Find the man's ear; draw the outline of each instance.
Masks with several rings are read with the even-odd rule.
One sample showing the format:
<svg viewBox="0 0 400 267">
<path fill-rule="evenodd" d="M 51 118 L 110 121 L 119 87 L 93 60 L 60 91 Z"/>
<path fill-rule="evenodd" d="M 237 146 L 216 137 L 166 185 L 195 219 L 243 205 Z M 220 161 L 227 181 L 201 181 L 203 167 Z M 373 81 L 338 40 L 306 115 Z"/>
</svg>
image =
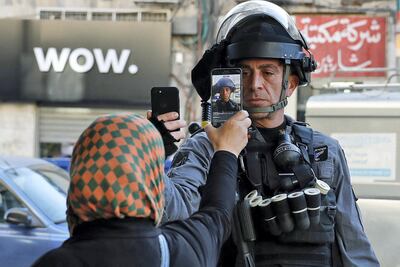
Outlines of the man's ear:
<svg viewBox="0 0 400 267">
<path fill-rule="evenodd" d="M 293 74 L 289 76 L 288 81 L 288 87 L 286 92 L 286 96 L 290 97 L 292 94 L 297 88 L 299 84 L 299 77 L 297 75 L 293 75 Z"/>
</svg>

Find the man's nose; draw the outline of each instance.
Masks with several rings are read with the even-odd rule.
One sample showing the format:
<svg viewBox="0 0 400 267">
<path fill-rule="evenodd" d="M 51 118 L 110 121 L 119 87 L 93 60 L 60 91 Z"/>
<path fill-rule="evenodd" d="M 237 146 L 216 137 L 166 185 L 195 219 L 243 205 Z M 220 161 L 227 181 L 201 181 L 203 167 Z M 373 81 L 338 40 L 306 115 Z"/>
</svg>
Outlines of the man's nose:
<svg viewBox="0 0 400 267">
<path fill-rule="evenodd" d="M 253 74 L 252 81 L 252 89 L 255 90 L 260 89 L 262 88 L 263 80 L 262 76 L 261 74 L 256 72 L 256 73 Z"/>
</svg>

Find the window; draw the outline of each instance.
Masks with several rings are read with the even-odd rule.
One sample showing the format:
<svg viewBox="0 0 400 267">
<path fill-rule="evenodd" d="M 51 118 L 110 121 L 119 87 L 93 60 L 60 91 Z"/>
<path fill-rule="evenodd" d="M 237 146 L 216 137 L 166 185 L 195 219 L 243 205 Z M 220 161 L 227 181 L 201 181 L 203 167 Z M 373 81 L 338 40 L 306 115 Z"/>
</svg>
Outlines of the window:
<svg viewBox="0 0 400 267">
<path fill-rule="evenodd" d="M 67 11 L 65 13 L 65 19 L 68 20 L 87 20 L 87 12 L 83 12 Z"/>
<path fill-rule="evenodd" d="M 66 213 L 66 203 L 67 181 L 60 174 L 57 180 L 50 179 L 56 174 L 46 176 L 39 172 L 35 172 L 33 169 L 25 168 L 12 169 L 12 171 L 8 171 L 6 174 L 13 182 L 34 205 L 39 210 L 55 223 L 65 222 L 66 218 L 65 211 Z"/>
<path fill-rule="evenodd" d="M 130 13 L 117 13 L 116 16 L 116 20 L 119 21 L 137 21 L 138 19 L 138 13 L 136 12 L 132 12 Z"/>
<path fill-rule="evenodd" d="M 60 20 L 62 16 L 62 12 L 60 11 L 40 11 L 40 18 L 44 20 Z"/>
<path fill-rule="evenodd" d="M 6 188 L 2 185 L 0 183 L 0 223 L 4 223 L 5 221 L 4 214 L 5 216 L 6 211 L 12 208 L 19 207 L 24 207 L 22 203 Z"/>
</svg>

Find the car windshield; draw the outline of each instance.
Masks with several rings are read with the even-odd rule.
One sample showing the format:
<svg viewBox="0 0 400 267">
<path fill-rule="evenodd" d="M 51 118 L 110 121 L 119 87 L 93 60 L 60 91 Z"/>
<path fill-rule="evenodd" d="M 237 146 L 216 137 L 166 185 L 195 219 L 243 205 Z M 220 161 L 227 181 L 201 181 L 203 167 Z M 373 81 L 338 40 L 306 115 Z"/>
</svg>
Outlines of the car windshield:
<svg viewBox="0 0 400 267">
<path fill-rule="evenodd" d="M 25 195 L 33 202 L 35 206 L 43 212 L 49 219 L 55 223 L 65 222 L 66 218 L 66 195 L 68 188 L 68 180 L 65 174 L 61 172 L 37 171 L 24 167 L 13 169 L 8 171 L 7 174 Z"/>
</svg>

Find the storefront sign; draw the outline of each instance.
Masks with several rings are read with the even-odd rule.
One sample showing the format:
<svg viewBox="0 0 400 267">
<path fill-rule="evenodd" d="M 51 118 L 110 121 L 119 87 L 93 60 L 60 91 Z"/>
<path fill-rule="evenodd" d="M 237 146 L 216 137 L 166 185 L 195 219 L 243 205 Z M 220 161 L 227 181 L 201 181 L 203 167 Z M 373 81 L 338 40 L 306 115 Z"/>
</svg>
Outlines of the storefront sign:
<svg viewBox="0 0 400 267">
<path fill-rule="evenodd" d="M 2 39 L 0 46 L 0 100 L 11 101 L 35 102 L 85 106 L 89 105 L 100 106 L 127 106 L 132 107 L 149 106 L 150 98 L 150 89 L 155 86 L 169 86 L 170 71 L 171 24 L 166 22 L 134 22 L 74 21 L 20 20 L 0 20 L 0 35 Z"/>
<path fill-rule="evenodd" d="M 355 77 L 366 76 L 383 77 L 387 74 L 380 69 L 386 67 L 386 18 L 382 17 L 361 16 L 327 15 L 299 15 L 295 17 L 297 25 L 310 45 L 310 49 L 314 55 L 318 63 L 318 69 L 313 73 L 313 77 Z"/>
<path fill-rule="evenodd" d="M 85 48 L 79 48 L 72 50 L 69 48 L 62 48 L 60 54 L 57 53 L 57 49 L 52 47 L 48 49 L 46 55 L 44 52 L 42 47 L 34 47 L 33 49 L 38 67 L 41 72 L 48 72 L 52 69 L 56 72 L 63 72 L 68 62 L 70 68 L 74 71 L 80 73 L 85 73 L 91 70 L 96 63 L 99 73 L 109 73 L 110 71 L 114 73 L 123 73 L 127 62 L 132 51 L 128 49 L 122 49 L 120 56 L 118 56 L 115 49 L 108 49 L 105 56 L 100 48 L 93 49 L 93 52 Z M 129 73 L 133 74 L 137 73 L 138 69 L 137 65 L 131 64 L 128 69 Z M 83 64 L 78 60 L 83 57 Z"/>
</svg>

